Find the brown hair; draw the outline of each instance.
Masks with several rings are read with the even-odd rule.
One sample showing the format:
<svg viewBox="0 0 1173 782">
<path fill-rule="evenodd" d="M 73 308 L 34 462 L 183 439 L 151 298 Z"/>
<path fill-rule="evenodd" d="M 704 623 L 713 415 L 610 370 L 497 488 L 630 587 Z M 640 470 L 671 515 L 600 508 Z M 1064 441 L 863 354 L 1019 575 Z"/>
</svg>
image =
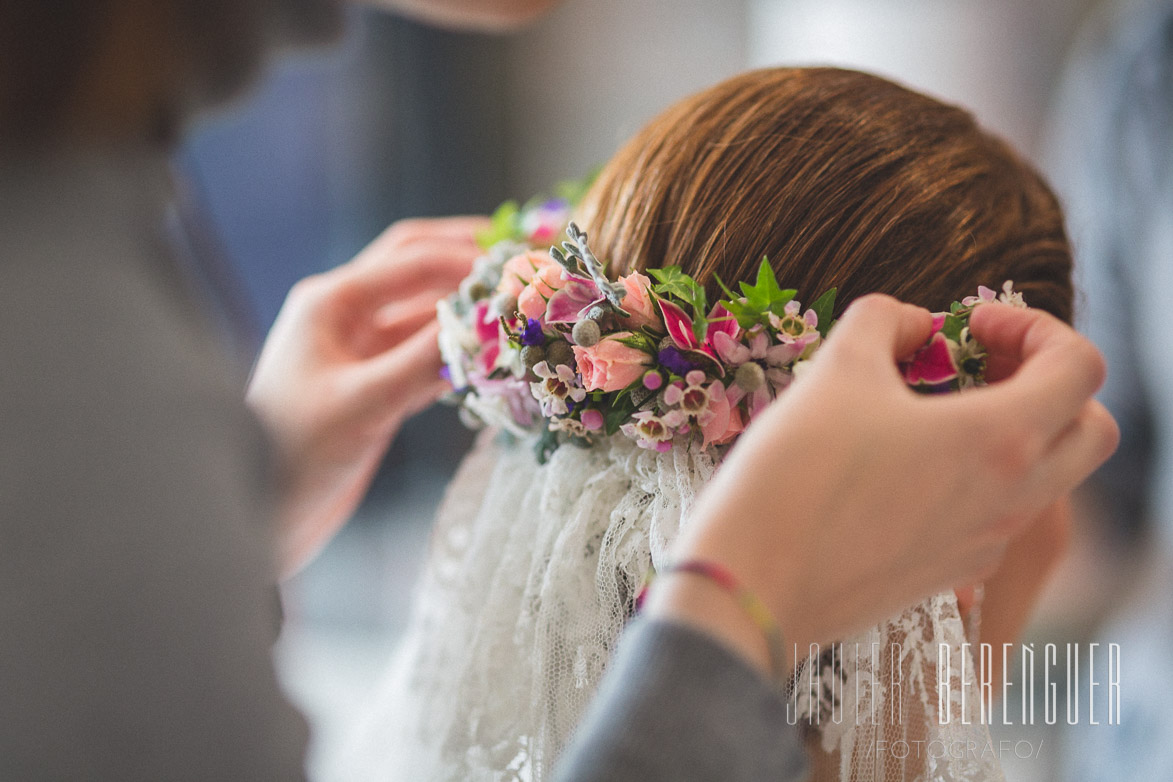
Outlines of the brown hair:
<svg viewBox="0 0 1173 782">
<path fill-rule="evenodd" d="M 6 146 L 47 145 L 93 141 L 174 141 L 190 111 L 232 96 L 257 70 L 267 47 L 275 42 L 316 40 L 330 36 L 340 28 L 336 0 L 58 0 L 54 2 L 0 2 L 0 143 Z"/>
<path fill-rule="evenodd" d="M 650 123 L 611 160 L 588 193 L 579 214 L 596 253 L 620 272 L 654 266 L 679 265 L 708 287 L 711 300 L 718 292 L 713 274 L 727 281 L 750 280 L 763 255 L 769 257 L 784 287 L 794 287 L 807 304 L 826 289 L 837 286 L 841 305 L 867 292 L 881 292 L 936 310 L 974 292 L 978 283 L 996 288 L 1011 278 L 1029 303 L 1070 322 L 1072 315 L 1071 254 L 1057 200 L 1038 174 L 1004 143 L 981 130 L 970 114 L 868 74 L 832 68 L 758 70 L 740 75 L 678 103 Z"/>
</svg>

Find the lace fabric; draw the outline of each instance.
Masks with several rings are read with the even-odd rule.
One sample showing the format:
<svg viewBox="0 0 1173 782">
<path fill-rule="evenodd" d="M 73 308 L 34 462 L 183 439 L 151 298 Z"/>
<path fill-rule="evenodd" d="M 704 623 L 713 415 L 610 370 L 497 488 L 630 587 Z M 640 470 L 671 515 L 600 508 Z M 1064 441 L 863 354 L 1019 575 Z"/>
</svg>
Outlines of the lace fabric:
<svg viewBox="0 0 1173 782">
<path fill-rule="evenodd" d="M 506 445 L 485 434 L 456 476 L 439 511 L 431 549 L 405 639 L 338 777 L 349 780 L 545 780 L 595 691 L 620 632 L 633 613 L 635 596 L 650 567 L 662 568 L 697 495 L 716 469 L 712 452 L 678 448 L 662 453 L 639 448 L 620 436 L 590 448 L 560 447 L 543 466 L 536 462 L 526 441 Z M 946 642 L 960 660 L 964 632 L 952 594 L 927 600 L 843 646 L 895 643 L 901 654 L 874 664 L 868 654 L 842 660 L 838 673 L 853 684 L 840 690 L 838 708 L 848 716 L 837 725 L 828 716 L 812 733 L 817 778 L 861 782 L 897 780 L 1001 780 L 997 764 L 964 757 L 876 758 L 874 740 L 990 741 L 983 725 L 960 725 L 962 681 L 954 681 L 950 726 L 936 720 L 937 643 Z M 896 725 L 863 725 L 860 718 L 889 706 L 891 674 L 898 669 L 905 689 L 906 718 Z M 806 696 L 798 685 L 792 695 L 799 714 L 831 713 L 832 701 Z M 969 692 L 967 710 L 977 709 L 977 692 Z"/>
</svg>

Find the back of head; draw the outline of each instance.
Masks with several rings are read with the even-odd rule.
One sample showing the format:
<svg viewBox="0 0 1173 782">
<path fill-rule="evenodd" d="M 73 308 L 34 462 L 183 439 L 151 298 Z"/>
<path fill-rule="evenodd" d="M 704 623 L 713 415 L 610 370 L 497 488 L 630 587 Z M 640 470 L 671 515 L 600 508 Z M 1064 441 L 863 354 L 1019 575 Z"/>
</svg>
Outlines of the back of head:
<svg viewBox="0 0 1173 782">
<path fill-rule="evenodd" d="M 763 255 L 769 257 L 783 286 L 796 288 L 804 302 L 835 286 L 842 304 L 868 292 L 882 292 L 936 311 L 973 292 L 979 283 L 994 287 L 1011 278 L 1028 303 L 1070 322 L 1072 314 L 1071 255 L 1058 202 L 1037 173 L 1001 141 L 982 131 L 968 113 L 865 73 L 830 68 L 776 69 L 748 72 L 679 102 L 650 123 L 609 162 L 582 204 L 581 219 L 596 253 L 618 272 L 677 264 L 716 294 L 715 274 L 725 281 L 750 280 Z"/>
</svg>

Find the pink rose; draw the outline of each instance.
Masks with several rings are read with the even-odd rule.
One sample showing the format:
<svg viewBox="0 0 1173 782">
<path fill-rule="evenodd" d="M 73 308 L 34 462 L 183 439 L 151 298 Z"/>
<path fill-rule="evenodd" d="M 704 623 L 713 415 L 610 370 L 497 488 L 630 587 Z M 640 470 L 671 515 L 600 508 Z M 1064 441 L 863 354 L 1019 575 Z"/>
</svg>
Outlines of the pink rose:
<svg viewBox="0 0 1173 782">
<path fill-rule="evenodd" d="M 497 288 L 498 292 L 513 297 L 519 297 L 524 289 L 530 282 L 538 271 L 547 266 L 554 266 L 558 268 L 556 263 L 546 252 L 536 251 L 530 251 L 510 258 L 502 267 L 502 276 Z"/>
<path fill-rule="evenodd" d="M 565 284 L 563 277 L 563 269 L 551 259 L 549 264 L 541 267 L 535 272 L 532 278 L 518 296 L 518 310 L 527 318 L 543 320 L 546 312 L 547 303 L 550 297 Z"/>
<path fill-rule="evenodd" d="M 710 401 L 709 406 L 710 415 L 700 424 L 705 446 L 712 444 L 725 444 L 731 441 L 745 429 L 746 425 L 740 406 L 731 403 L 720 381 L 715 381 L 709 388 Z"/>
<path fill-rule="evenodd" d="M 633 330 L 646 326 L 649 326 L 658 331 L 662 331 L 664 327 L 655 304 L 650 293 L 651 280 L 637 271 L 618 280 L 626 289 L 626 295 L 622 301 L 622 308 L 630 313 L 630 317 L 624 320 L 624 325 Z"/>
<path fill-rule="evenodd" d="M 632 336 L 631 332 L 620 332 L 608 336 L 592 347 L 573 346 L 573 351 L 584 386 L 588 391 L 601 390 L 605 392 L 619 391 L 640 379 L 651 363 L 651 357 L 643 351 L 624 344 L 619 340 Z"/>
</svg>

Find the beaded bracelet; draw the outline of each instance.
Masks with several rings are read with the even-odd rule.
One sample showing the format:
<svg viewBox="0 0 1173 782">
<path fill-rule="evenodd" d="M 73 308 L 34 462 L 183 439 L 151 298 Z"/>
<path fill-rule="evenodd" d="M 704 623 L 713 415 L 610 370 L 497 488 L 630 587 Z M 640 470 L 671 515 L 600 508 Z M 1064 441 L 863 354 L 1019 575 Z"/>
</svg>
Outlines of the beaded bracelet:
<svg viewBox="0 0 1173 782">
<path fill-rule="evenodd" d="M 675 573 L 689 573 L 706 578 L 730 594 L 763 634 L 767 642 L 772 670 L 780 685 L 785 686 L 787 679 L 785 655 L 780 628 L 769 609 L 759 597 L 743 585 L 727 568 L 715 562 L 704 560 L 687 560 L 669 566 L 661 571 L 660 576 Z M 642 607 L 652 580 L 656 575 L 655 571 L 650 571 L 636 599 L 636 611 Z"/>
</svg>

